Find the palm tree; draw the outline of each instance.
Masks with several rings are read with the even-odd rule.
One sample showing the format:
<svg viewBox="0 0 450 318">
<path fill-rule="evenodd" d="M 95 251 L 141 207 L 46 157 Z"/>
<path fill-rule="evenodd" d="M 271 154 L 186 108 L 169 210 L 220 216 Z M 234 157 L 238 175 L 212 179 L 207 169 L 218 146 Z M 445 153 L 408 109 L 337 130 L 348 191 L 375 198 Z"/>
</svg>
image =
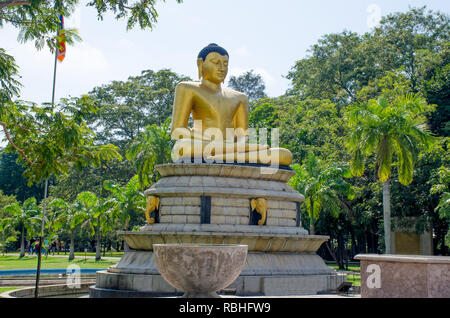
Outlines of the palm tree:
<svg viewBox="0 0 450 318">
<path fill-rule="evenodd" d="M 107 179 L 104 183 L 104 188 L 112 193 L 109 198 L 114 202 L 114 209 L 115 215 L 121 222 L 124 226 L 124 230 L 129 230 L 129 224 L 130 216 L 136 213 L 140 213 L 144 214 L 145 210 L 145 198 L 144 194 L 141 190 L 139 179 L 138 175 L 134 175 L 125 186 L 121 186 L 115 182 Z"/>
<path fill-rule="evenodd" d="M 302 165 L 294 164 L 292 167 L 296 173 L 289 182 L 290 185 L 305 196 L 304 204 L 310 220 L 310 234 L 315 235 L 315 224 L 318 219 L 321 212 L 326 209 L 332 213 L 336 218 L 344 206 L 344 197 L 352 198 L 353 194 L 353 188 L 343 178 L 349 176 L 349 170 L 335 163 L 329 164 L 322 163 L 311 151 Z"/>
<path fill-rule="evenodd" d="M 391 200 L 389 179 L 392 166 L 396 164 L 400 183 L 404 185 L 410 184 L 413 179 L 414 164 L 417 158 L 422 145 L 429 145 L 432 139 L 426 127 L 426 118 L 424 114 L 432 108 L 422 97 L 412 94 L 405 94 L 396 90 L 396 86 L 391 90 L 384 90 L 380 98 L 354 104 L 349 107 L 346 115 L 349 126 L 349 131 L 347 139 L 347 146 L 352 156 L 350 166 L 352 174 L 360 177 L 364 171 L 366 157 L 374 153 L 376 157 L 375 169 L 379 179 L 383 184 L 383 210 L 385 245 L 385 251 L 388 255 L 392 251 L 390 234 L 391 230 L 391 211 L 390 200 Z"/>
<path fill-rule="evenodd" d="M 33 197 L 26 199 L 23 203 L 21 207 L 19 203 L 15 203 L 5 206 L 2 211 L 9 216 L 0 220 L 0 231 L 7 231 L 19 227 L 21 234 L 20 253 L 20 257 L 23 257 L 25 254 L 25 249 L 24 242 L 26 234 L 30 237 L 36 233 L 36 227 L 41 219 L 39 208 L 36 199 Z"/>
<path fill-rule="evenodd" d="M 105 200 L 97 197 L 93 192 L 86 191 L 79 194 L 76 199 L 76 205 L 77 211 L 72 222 L 73 225 L 81 224 L 88 227 L 89 234 L 94 237 L 95 235 L 96 243 L 96 261 L 101 260 L 101 243 L 102 233 L 106 233 L 110 231 L 114 228 L 116 218 L 115 217 L 115 202 L 109 198 Z"/>
<path fill-rule="evenodd" d="M 57 209 L 61 212 L 55 215 L 51 223 L 53 224 L 53 228 L 56 232 L 62 228 L 67 228 L 70 234 L 69 255 L 70 262 L 75 258 L 74 254 L 75 232 L 77 227 L 84 221 L 84 217 L 82 213 L 77 213 L 77 211 L 81 210 L 81 204 L 75 201 L 75 202 L 71 204 L 60 198 L 52 200 L 49 204 L 49 208 Z"/>
<path fill-rule="evenodd" d="M 91 236 L 96 238 L 96 260 L 100 260 L 101 256 L 100 250 L 101 242 L 99 217 L 102 212 L 100 208 L 99 200 L 95 194 L 89 191 L 85 191 L 77 195 L 76 202 L 79 209 L 76 213 L 75 217 L 82 225 L 87 227 L 88 231 Z"/>
<path fill-rule="evenodd" d="M 171 153 L 174 142 L 171 138 L 170 133 L 170 117 L 161 126 L 157 126 L 156 124 L 146 127 L 145 131 L 134 139 L 127 151 L 126 158 L 131 162 L 133 162 L 139 177 L 139 181 L 142 188 L 146 187 L 157 181 L 160 177 L 157 171 L 153 170 L 155 165 L 171 162 Z"/>
</svg>

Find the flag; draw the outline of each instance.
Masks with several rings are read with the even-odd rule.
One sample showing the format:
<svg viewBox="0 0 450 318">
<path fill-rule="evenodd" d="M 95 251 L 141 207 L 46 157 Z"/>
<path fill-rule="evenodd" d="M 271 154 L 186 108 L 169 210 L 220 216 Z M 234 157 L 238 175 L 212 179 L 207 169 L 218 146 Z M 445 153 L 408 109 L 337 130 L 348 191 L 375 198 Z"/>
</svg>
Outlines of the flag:
<svg viewBox="0 0 450 318">
<path fill-rule="evenodd" d="M 63 39 L 64 31 L 64 19 L 62 15 L 59 16 L 60 20 L 60 29 L 58 33 L 59 37 L 63 37 L 57 40 L 58 45 L 57 52 L 57 58 L 61 63 L 65 57 L 66 49 L 65 40 Z"/>
</svg>

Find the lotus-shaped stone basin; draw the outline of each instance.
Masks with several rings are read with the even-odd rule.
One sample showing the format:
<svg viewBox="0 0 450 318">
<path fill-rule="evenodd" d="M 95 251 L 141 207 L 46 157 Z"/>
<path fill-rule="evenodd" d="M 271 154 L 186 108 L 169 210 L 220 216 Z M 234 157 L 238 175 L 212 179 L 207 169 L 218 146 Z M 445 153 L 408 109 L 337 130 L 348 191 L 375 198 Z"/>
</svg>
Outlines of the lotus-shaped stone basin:
<svg viewBox="0 0 450 318">
<path fill-rule="evenodd" d="M 216 298 L 220 297 L 216 292 L 228 286 L 237 279 L 245 264 L 248 251 L 248 245 L 195 244 L 153 244 L 153 248 L 156 260 L 156 264 L 160 274 L 171 285 L 177 289 L 184 292 L 183 297 L 190 298 Z"/>
</svg>

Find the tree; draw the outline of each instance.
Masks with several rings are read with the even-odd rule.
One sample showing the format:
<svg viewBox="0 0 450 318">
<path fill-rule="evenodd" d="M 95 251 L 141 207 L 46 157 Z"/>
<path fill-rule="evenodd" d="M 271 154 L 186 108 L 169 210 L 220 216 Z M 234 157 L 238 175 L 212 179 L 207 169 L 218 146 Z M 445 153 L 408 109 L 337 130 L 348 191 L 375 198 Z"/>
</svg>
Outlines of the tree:
<svg viewBox="0 0 450 318">
<path fill-rule="evenodd" d="M 365 54 L 364 49 L 364 38 L 353 32 L 347 31 L 341 33 L 324 35 L 309 51 L 311 56 L 298 61 L 286 77 L 292 81 L 292 87 L 286 94 L 299 96 L 303 98 L 318 99 L 327 99 L 336 104 L 339 113 L 348 104 L 357 100 L 357 92 L 367 85 L 369 80 L 377 76 L 373 67 L 372 61 L 370 61 L 371 55 Z"/>
<path fill-rule="evenodd" d="M 7 229 L 3 231 L 0 231 L 0 248 L 4 254 L 7 250 L 7 247 L 11 244 L 13 244 L 16 240 L 16 235 L 18 234 L 16 230 L 12 228 L 8 229 L 10 230 Z M 18 204 L 17 200 L 16 200 L 15 196 L 11 195 L 4 195 L 2 190 L 0 190 L 0 220 L 8 216 L 8 213 L 3 213 L 3 208 L 8 205 L 15 204 L 13 203 Z"/>
<path fill-rule="evenodd" d="M 75 232 L 76 229 L 84 220 L 83 214 L 77 213 L 81 209 L 81 205 L 75 202 L 71 204 L 60 198 L 56 198 L 49 203 L 49 208 L 55 210 L 59 212 L 54 214 L 52 225 L 53 225 L 53 230 L 57 232 L 62 229 L 69 231 L 70 240 L 69 251 L 69 262 L 75 258 L 74 254 Z"/>
<path fill-rule="evenodd" d="M 99 112 L 92 115 L 89 121 L 89 125 L 96 133 L 98 142 L 103 143 L 113 143 L 123 149 L 144 130 L 144 127 L 155 124 L 162 125 L 167 118 L 171 116 L 175 87 L 181 81 L 189 80 L 187 76 L 179 75 L 167 69 L 163 69 L 157 72 L 150 70 L 146 70 L 142 71 L 140 76 L 131 77 L 126 81 L 114 81 L 109 84 L 94 88 L 88 95 L 99 105 Z"/>
<path fill-rule="evenodd" d="M 231 76 L 228 83 L 228 86 L 237 91 L 244 93 L 248 98 L 250 103 L 262 98 L 266 97 L 265 88 L 266 90 L 265 84 L 261 76 L 261 75 L 253 73 L 253 70 L 250 70 L 239 76 Z"/>
<path fill-rule="evenodd" d="M 67 99 L 55 109 L 51 106 L 38 107 L 33 103 L 12 104 L 6 122 L 0 122 L 4 129 L 9 144 L 6 148 L 6 152 L 19 152 L 19 162 L 26 168 L 23 174 L 28 180 L 29 186 L 34 182 L 39 182 L 48 178 L 52 175 L 65 174 L 73 164 L 80 169 L 84 166 L 91 164 L 97 164 L 102 160 L 111 160 L 121 158 L 117 151 L 117 147 L 110 145 L 94 145 L 94 134 L 87 128 L 84 118 L 87 114 L 96 110 L 86 95 L 80 98 Z M 11 124 L 9 128 L 5 127 L 7 121 Z"/>
<path fill-rule="evenodd" d="M 309 151 L 311 151 L 320 158 L 329 162 L 336 162 L 345 161 L 347 155 L 343 146 L 343 140 L 345 133 L 345 124 L 343 118 L 339 115 L 338 110 L 335 104 L 329 100 L 309 99 L 300 99 L 296 97 L 292 97 L 294 105 L 286 110 L 280 108 L 279 115 L 280 139 L 282 144 L 287 146 L 292 151 L 293 155 L 297 162 L 302 162 L 306 158 Z"/>
<path fill-rule="evenodd" d="M 319 41 L 310 48 L 308 56 L 296 62 L 286 77 L 292 81 L 292 88 L 287 91 L 288 95 L 296 95 L 302 98 L 321 99 L 328 99 L 335 103 L 339 112 L 350 104 L 358 101 L 358 92 L 372 81 L 383 78 L 388 71 L 393 72 L 401 68 L 408 78 L 412 92 L 418 92 L 423 76 L 423 52 L 427 51 L 437 55 L 449 40 L 450 29 L 449 15 L 439 12 L 427 11 L 423 8 L 412 8 L 404 13 L 399 12 L 387 15 L 381 19 L 380 23 L 372 32 L 359 35 L 350 31 L 344 31 L 340 33 L 324 35 Z"/>
<path fill-rule="evenodd" d="M 31 155 L 27 151 L 10 137 L 15 134 L 24 135 L 29 138 L 36 134 L 36 128 L 62 130 L 66 138 L 65 142 L 70 143 L 68 139 L 73 137 L 77 127 L 72 126 L 62 129 L 57 124 L 57 119 L 64 119 L 64 113 L 55 114 L 55 117 L 48 113 L 48 109 L 39 109 L 34 105 L 28 105 L 16 102 L 12 99 L 18 96 L 20 88 L 18 67 L 15 63 L 14 58 L 1 49 L 0 54 L 0 67 L 2 86 L 0 93 L 0 123 L 10 144 L 31 166 L 42 163 L 29 159 Z M 19 40 L 23 42 L 34 41 L 37 49 L 41 49 L 45 45 L 53 51 L 57 48 L 57 39 L 64 40 L 69 44 L 79 39 L 74 29 L 66 29 L 61 33 L 59 29 L 59 15 L 70 16 L 78 2 L 77 0 L 64 1 L 60 0 L 45 1 L 41 0 L 2 0 L 0 4 L 0 27 L 8 23 L 20 30 Z M 96 8 L 99 20 L 108 12 L 114 12 L 116 19 L 127 18 L 127 29 L 131 29 L 137 24 L 142 28 L 152 28 L 157 19 L 157 13 L 154 0 L 141 0 L 129 5 L 127 0 L 101 0 L 88 2 L 87 5 Z M 38 122 L 37 126 L 31 127 L 34 117 Z M 38 127 L 44 120 L 46 127 Z M 51 152 L 48 145 L 44 151 Z M 51 170 L 50 166 L 40 170 Z M 53 123 L 59 127 L 47 126 Z M 31 177 L 39 179 L 40 175 Z M 18 123 L 25 120 L 26 124 Z M 37 168 L 33 173 L 39 173 Z M 177 0 L 180 4 L 181 0 Z"/>
<path fill-rule="evenodd" d="M 5 206 L 15 203 L 19 203 L 14 195 L 5 195 L 1 189 L 0 191 L 0 218 L 4 217 L 3 216 L 2 212 L 1 212 Z"/>
<path fill-rule="evenodd" d="M 429 119 L 430 130 L 435 134 L 439 136 L 450 136 L 450 53 L 450 42 L 445 42 L 440 45 L 440 49 L 436 52 L 429 49 L 422 50 L 417 54 L 418 66 L 418 84 L 419 90 L 426 99 L 429 104 L 436 104 L 436 111 L 432 113 Z"/>
<path fill-rule="evenodd" d="M 22 205 L 15 203 L 8 205 L 3 208 L 3 213 L 9 215 L 0 220 L 0 231 L 7 231 L 11 228 L 19 228 L 21 240 L 20 241 L 20 257 L 23 257 L 25 254 L 25 248 L 24 241 L 26 236 L 31 237 L 37 232 L 36 230 L 37 226 L 41 220 L 40 211 L 38 207 L 37 202 L 35 198 L 32 197 L 24 201 Z"/>
<path fill-rule="evenodd" d="M 369 52 L 375 56 L 377 63 L 373 66 L 379 69 L 378 74 L 382 75 L 387 71 L 393 71 L 402 67 L 409 81 L 412 92 L 417 92 L 420 87 L 420 66 L 421 50 L 428 50 L 434 52 L 439 52 L 442 48 L 442 44 L 450 40 L 450 19 L 448 15 L 440 12 L 426 11 L 426 6 L 419 8 L 410 8 L 410 10 L 404 13 L 396 13 L 390 14 L 382 18 L 379 25 L 375 28 L 370 36 L 367 47 Z"/>
<path fill-rule="evenodd" d="M 282 96 L 277 98 L 266 98 L 255 102 L 255 109 L 250 113 L 249 120 L 249 125 L 257 129 L 266 128 L 266 129 L 279 128 L 280 138 L 280 146 L 290 149 L 294 158 L 294 162 L 301 162 L 305 160 L 309 151 L 311 151 L 320 158 L 330 161 L 345 161 L 346 154 L 343 144 L 343 140 L 345 133 L 345 124 L 343 118 L 339 116 L 335 103 L 329 101 L 331 100 L 303 98 L 296 96 Z"/>
<path fill-rule="evenodd" d="M 352 156 L 350 167 L 353 175 L 360 176 L 364 173 L 365 157 L 373 153 L 376 155 L 376 172 L 379 179 L 383 184 L 383 198 L 385 250 L 388 255 L 391 251 L 390 243 L 391 199 L 389 180 L 393 164 L 397 165 L 400 184 L 407 185 L 413 181 L 414 164 L 417 159 L 421 146 L 428 146 L 433 140 L 426 128 L 426 119 L 425 114 L 433 109 L 423 98 L 416 94 L 407 93 L 409 88 L 394 82 L 393 87 L 386 87 L 379 99 L 371 99 L 367 102 L 356 103 L 350 106 L 346 114 L 349 127 L 347 146 Z M 385 79 L 389 80 L 389 74 Z"/>
<path fill-rule="evenodd" d="M 157 181 L 160 177 L 158 172 L 154 169 L 155 165 L 171 162 L 171 154 L 174 143 L 170 135 L 170 119 L 167 119 L 161 126 L 157 126 L 156 124 L 146 127 L 145 131 L 136 138 L 131 144 L 127 151 L 126 155 L 128 160 L 133 163 L 138 175 L 140 186 L 144 188 Z"/>
<path fill-rule="evenodd" d="M 438 171 L 438 182 L 432 186 L 430 190 L 430 194 L 439 194 L 439 202 L 435 209 L 435 211 L 439 213 L 440 218 L 446 221 L 448 229 L 445 238 L 445 243 L 448 248 L 450 248 L 450 185 L 450 168 L 447 166 L 441 166 Z M 447 156 L 448 158 L 448 151 Z"/>
<path fill-rule="evenodd" d="M 104 188 L 111 193 L 108 200 L 112 204 L 111 208 L 115 216 L 121 223 L 125 231 L 129 230 L 131 218 L 135 219 L 139 215 L 143 216 L 145 211 L 145 203 L 146 205 L 145 197 L 141 189 L 138 176 L 136 174 L 125 186 L 121 186 L 113 181 L 107 179 L 104 184 Z"/>
<path fill-rule="evenodd" d="M 39 203 L 43 197 L 43 184 L 35 184 L 30 187 L 27 184 L 27 180 L 23 177 L 24 167 L 17 163 L 18 155 L 15 153 L 2 152 L 0 155 L 0 188 L 5 194 L 10 195 L 14 195 L 18 201 L 22 202 L 26 199 L 30 197 L 35 197 Z"/>
<path fill-rule="evenodd" d="M 96 260 L 101 260 L 101 215 L 105 212 L 104 207 L 101 200 L 99 200 L 95 194 L 88 191 L 80 193 L 77 197 L 77 203 L 79 203 L 79 210 L 76 217 L 82 220 L 81 225 L 87 227 L 90 236 L 95 237 L 96 243 Z"/>
<path fill-rule="evenodd" d="M 289 182 L 290 185 L 305 196 L 305 200 L 303 204 L 308 214 L 310 221 L 310 234 L 314 236 L 315 232 L 314 225 L 322 211 L 327 210 L 336 217 L 345 206 L 344 197 L 351 199 L 354 194 L 353 189 L 349 183 L 345 182 L 344 177 L 350 177 L 349 170 L 335 163 L 329 164 L 322 163 L 311 151 L 302 165 L 295 164 L 292 166 L 296 174 Z"/>
</svg>

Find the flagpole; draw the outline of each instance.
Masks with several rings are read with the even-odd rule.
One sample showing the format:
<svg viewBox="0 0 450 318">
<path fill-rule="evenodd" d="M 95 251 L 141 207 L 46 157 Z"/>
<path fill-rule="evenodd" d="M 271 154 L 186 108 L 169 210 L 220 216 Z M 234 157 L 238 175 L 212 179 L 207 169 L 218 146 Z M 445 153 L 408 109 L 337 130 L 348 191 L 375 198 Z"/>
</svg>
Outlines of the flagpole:
<svg viewBox="0 0 450 318">
<path fill-rule="evenodd" d="M 47 194 L 48 188 L 48 176 L 45 181 L 44 190 L 43 208 L 43 212 L 41 226 L 41 231 L 39 239 L 38 258 L 35 287 L 35 298 L 38 298 L 39 292 L 39 286 L 40 274 L 41 264 L 42 246 L 44 231 L 45 215 Z M 55 92 L 56 74 L 57 62 L 58 50 L 56 47 L 55 51 L 54 68 L 53 78 L 52 95 L 52 101 L 51 103 L 52 111 L 53 113 L 54 106 Z"/>
</svg>

